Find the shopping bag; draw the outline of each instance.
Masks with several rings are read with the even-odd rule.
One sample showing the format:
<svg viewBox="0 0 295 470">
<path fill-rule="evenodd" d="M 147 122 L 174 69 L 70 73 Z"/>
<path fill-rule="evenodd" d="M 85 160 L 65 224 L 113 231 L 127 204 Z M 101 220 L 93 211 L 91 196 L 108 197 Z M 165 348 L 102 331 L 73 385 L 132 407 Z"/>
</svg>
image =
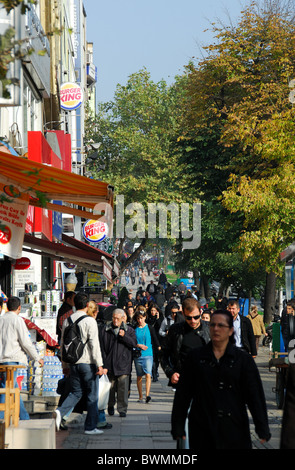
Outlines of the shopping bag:
<svg viewBox="0 0 295 470">
<path fill-rule="evenodd" d="M 98 384 L 98 409 L 101 410 L 105 410 L 108 406 L 109 395 L 111 384 L 109 380 L 107 375 L 103 375 L 101 376 L 97 376 Z"/>
</svg>

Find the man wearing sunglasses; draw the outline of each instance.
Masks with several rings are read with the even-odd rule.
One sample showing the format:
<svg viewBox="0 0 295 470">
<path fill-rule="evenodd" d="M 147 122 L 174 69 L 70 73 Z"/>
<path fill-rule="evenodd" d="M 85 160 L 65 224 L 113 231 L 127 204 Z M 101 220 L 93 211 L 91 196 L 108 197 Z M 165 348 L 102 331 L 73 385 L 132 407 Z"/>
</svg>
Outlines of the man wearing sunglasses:
<svg viewBox="0 0 295 470">
<path fill-rule="evenodd" d="M 192 349 L 200 347 L 206 344 L 210 341 L 210 335 L 208 322 L 201 321 L 201 315 L 199 302 L 193 298 L 185 298 L 182 304 L 183 321 L 177 322 L 171 325 L 162 345 L 161 358 L 161 365 L 166 375 L 169 379 L 169 385 L 175 387 L 178 383 L 183 363 L 187 355 Z"/>
</svg>

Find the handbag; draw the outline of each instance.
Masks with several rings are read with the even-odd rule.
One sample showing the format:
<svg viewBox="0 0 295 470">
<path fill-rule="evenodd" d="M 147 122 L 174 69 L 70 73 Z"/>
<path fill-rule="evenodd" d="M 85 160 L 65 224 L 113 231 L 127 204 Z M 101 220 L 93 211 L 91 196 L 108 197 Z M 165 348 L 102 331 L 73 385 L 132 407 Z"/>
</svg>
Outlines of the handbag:
<svg viewBox="0 0 295 470">
<path fill-rule="evenodd" d="M 133 348 L 132 353 L 133 360 L 134 359 L 141 357 L 141 349 L 137 348 Z"/>
<path fill-rule="evenodd" d="M 108 406 L 110 387 L 111 389 L 111 384 L 107 375 L 105 374 L 101 376 L 97 376 L 98 390 L 98 409 L 101 410 L 105 410 Z"/>
</svg>

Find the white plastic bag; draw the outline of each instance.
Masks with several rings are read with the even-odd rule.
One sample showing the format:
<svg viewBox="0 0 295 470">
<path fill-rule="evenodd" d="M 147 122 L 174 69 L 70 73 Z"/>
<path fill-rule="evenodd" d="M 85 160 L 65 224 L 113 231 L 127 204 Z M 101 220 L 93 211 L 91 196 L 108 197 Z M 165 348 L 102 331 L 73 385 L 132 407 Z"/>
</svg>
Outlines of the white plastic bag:
<svg viewBox="0 0 295 470">
<path fill-rule="evenodd" d="M 105 410 L 108 406 L 109 395 L 111 384 L 109 380 L 107 375 L 103 375 L 101 376 L 97 376 L 98 386 L 98 409 L 101 410 Z"/>
</svg>

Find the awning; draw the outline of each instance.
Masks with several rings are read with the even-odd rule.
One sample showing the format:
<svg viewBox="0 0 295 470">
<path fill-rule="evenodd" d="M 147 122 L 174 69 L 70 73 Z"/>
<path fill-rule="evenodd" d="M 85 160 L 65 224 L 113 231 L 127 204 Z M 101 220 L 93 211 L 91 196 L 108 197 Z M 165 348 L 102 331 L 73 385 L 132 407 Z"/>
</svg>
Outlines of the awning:
<svg viewBox="0 0 295 470">
<path fill-rule="evenodd" d="M 90 247 L 82 242 L 78 243 L 78 241 L 72 238 L 73 245 L 76 244 L 76 246 L 70 246 L 57 242 L 51 242 L 47 240 L 38 238 L 25 233 L 23 245 L 23 251 L 34 254 L 45 255 L 58 261 L 74 263 L 81 268 L 84 268 L 90 271 L 102 273 L 103 269 L 102 257 L 111 256 L 106 253 L 93 247 Z M 71 239 L 71 236 L 66 238 Z"/>
<path fill-rule="evenodd" d="M 286 262 L 287 262 L 294 258 L 295 256 L 295 242 L 290 245 L 283 251 L 280 254 L 280 260 Z"/>
<path fill-rule="evenodd" d="M 106 203 L 113 207 L 113 187 L 107 183 L 95 180 L 63 170 L 40 163 L 29 160 L 24 157 L 18 157 L 10 154 L 0 149 L 0 182 L 4 185 L 12 185 L 22 194 L 31 196 L 30 205 L 38 207 L 45 207 L 49 210 L 70 214 L 85 218 L 97 219 L 102 216 L 91 213 L 97 203 Z M 58 201 L 62 201 L 63 205 L 54 204 L 49 201 L 53 200 Z M 67 205 L 73 204 L 83 209 L 72 208 Z"/>
<path fill-rule="evenodd" d="M 95 256 L 103 256 L 109 259 L 109 260 L 114 259 L 112 255 L 92 246 L 92 245 L 87 244 L 84 242 L 69 236 L 63 233 L 62 236 L 62 240 L 64 244 L 73 246 L 82 250 L 86 250 L 87 252 L 91 253 Z"/>
<path fill-rule="evenodd" d="M 53 347 L 57 347 L 59 346 L 57 341 L 52 338 L 44 329 L 39 328 L 36 324 L 25 318 L 23 318 L 25 322 L 28 329 L 32 329 L 36 330 L 38 334 L 42 337 L 49 346 Z"/>
</svg>

